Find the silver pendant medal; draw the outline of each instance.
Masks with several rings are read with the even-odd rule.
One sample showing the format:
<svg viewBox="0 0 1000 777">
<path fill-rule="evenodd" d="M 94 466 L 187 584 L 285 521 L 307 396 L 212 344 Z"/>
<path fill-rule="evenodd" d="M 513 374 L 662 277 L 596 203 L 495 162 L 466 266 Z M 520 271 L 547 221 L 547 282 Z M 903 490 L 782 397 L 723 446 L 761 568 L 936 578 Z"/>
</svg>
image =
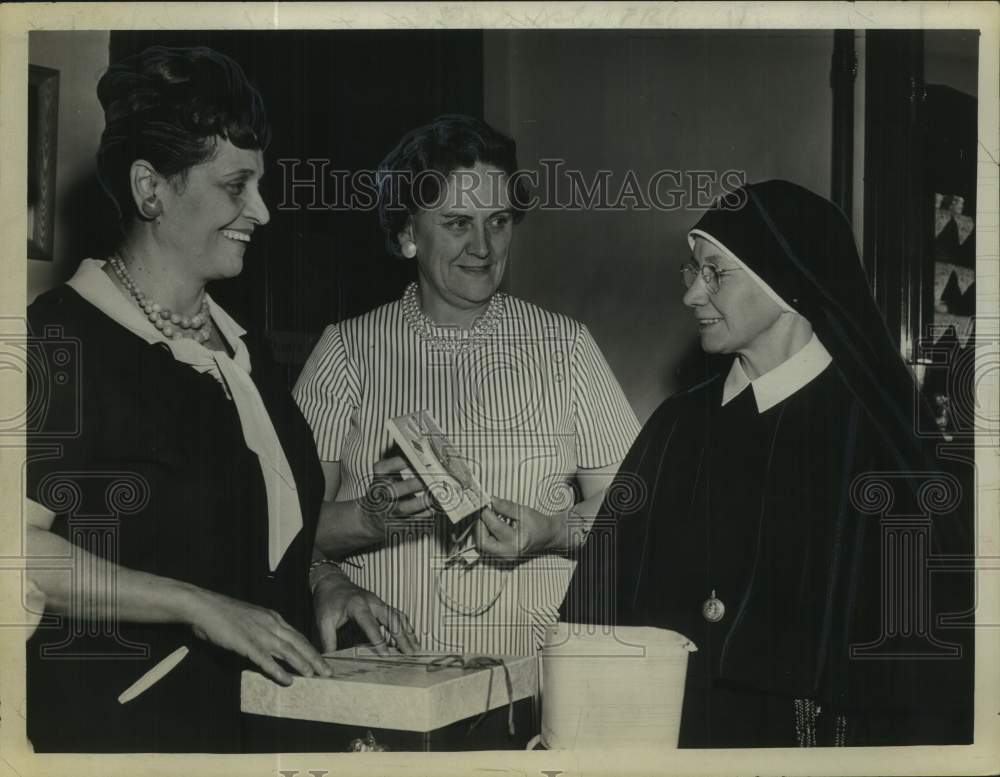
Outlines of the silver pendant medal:
<svg viewBox="0 0 1000 777">
<path fill-rule="evenodd" d="M 723 602 L 717 598 L 715 590 L 713 589 L 709 598 L 704 601 L 702 605 L 702 614 L 706 621 L 713 623 L 719 622 L 723 619 L 725 612 L 725 606 Z"/>
</svg>

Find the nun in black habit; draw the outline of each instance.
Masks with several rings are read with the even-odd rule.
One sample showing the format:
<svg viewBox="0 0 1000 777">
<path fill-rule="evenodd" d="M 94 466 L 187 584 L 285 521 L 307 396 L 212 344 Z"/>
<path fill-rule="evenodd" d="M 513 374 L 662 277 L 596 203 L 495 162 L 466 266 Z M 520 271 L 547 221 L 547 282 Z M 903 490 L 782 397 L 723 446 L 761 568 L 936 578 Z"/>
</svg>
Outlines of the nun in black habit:
<svg viewBox="0 0 1000 777">
<path fill-rule="evenodd" d="M 680 737 L 681 747 L 768 747 L 968 743 L 972 737 L 972 629 L 935 630 L 936 617 L 946 612 L 971 616 L 971 574 L 933 575 L 929 587 L 903 589 L 903 599 L 883 601 L 898 563 L 884 561 L 883 521 L 871 501 L 892 491 L 891 514 L 926 515 L 927 487 L 956 482 L 934 457 L 934 440 L 922 439 L 914 430 L 935 428 L 931 419 L 924 423 L 912 376 L 898 354 L 869 290 L 850 227 L 840 210 L 824 199 L 787 181 L 747 185 L 717 202 L 688 234 L 693 259 L 682 269 L 688 289 L 683 299 L 697 320 L 703 350 L 736 356 L 721 373 L 666 400 L 651 417 L 625 460 L 584 549 L 562 613 L 565 621 L 657 626 L 683 633 L 699 648 L 689 659 Z M 938 558 L 971 553 L 970 536 L 959 509 L 908 525 L 914 548 Z M 899 618 L 917 613 L 901 630 Z M 903 562 L 925 563 L 909 554 Z"/>
</svg>

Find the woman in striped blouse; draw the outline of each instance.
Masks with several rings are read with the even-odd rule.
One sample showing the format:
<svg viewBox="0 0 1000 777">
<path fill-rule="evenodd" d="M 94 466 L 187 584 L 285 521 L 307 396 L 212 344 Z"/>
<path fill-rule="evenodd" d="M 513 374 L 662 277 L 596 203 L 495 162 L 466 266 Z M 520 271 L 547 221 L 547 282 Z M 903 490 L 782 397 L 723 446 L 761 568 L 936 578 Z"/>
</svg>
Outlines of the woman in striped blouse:
<svg viewBox="0 0 1000 777">
<path fill-rule="evenodd" d="M 298 381 L 294 394 L 313 431 L 326 476 L 326 498 L 317 535 L 317 552 L 339 564 L 314 564 L 312 584 L 321 587 L 317 616 L 326 649 L 336 645 L 336 628 L 352 617 L 375 644 L 385 628 L 401 649 L 421 648 L 461 653 L 530 654 L 538 648 L 543 628 L 554 621 L 574 568 L 573 554 L 639 427 L 622 391 L 585 325 L 497 291 L 507 264 L 514 226 L 524 215 L 525 195 L 518 178 L 514 141 L 470 116 L 444 116 L 404 137 L 383 162 L 379 172 L 379 215 L 390 252 L 416 262 L 418 278 L 399 300 L 327 328 Z M 475 464 L 478 479 L 493 501 L 482 510 L 468 538 L 480 555 L 472 564 L 450 557 L 456 532 L 418 480 L 400 477 L 408 462 L 393 453 L 386 419 L 428 409 L 464 457 Z"/>
</svg>

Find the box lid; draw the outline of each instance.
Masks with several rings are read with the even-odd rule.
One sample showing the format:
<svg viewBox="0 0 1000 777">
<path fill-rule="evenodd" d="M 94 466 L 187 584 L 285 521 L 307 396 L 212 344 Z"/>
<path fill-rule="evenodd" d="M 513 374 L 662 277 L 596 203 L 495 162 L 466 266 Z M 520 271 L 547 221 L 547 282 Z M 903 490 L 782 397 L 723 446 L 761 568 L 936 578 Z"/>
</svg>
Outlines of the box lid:
<svg viewBox="0 0 1000 777">
<path fill-rule="evenodd" d="M 453 657 L 440 653 L 426 653 L 408 656 L 397 653 L 381 658 L 369 648 L 349 648 L 325 657 L 335 674 L 332 678 L 295 676 L 291 686 L 281 686 L 257 671 L 244 671 L 241 680 L 241 708 L 243 712 L 286 718 L 411 731 L 427 732 L 534 695 L 538 687 L 537 657 L 496 656 L 497 665 L 485 666 L 488 660 L 473 656 Z M 446 660 L 456 663 L 464 659 L 466 666 L 439 666 Z M 509 672 L 513 698 L 509 695 L 506 676 Z"/>
</svg>

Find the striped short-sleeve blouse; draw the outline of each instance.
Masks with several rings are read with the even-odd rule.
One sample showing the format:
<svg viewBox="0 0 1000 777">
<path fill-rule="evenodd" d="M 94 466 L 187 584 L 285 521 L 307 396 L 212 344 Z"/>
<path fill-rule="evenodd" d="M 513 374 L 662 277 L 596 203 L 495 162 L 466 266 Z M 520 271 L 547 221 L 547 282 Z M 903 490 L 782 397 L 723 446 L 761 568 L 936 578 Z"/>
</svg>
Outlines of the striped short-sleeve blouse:
<svg viewBox="0 0 1000 777">
<path fill-rule="evenodd" d="M 321 460 L 340 462 L 341 482 L 338 501 L 363 497 L 372 479 L 374 463 L 392 453 L 393 444 L 385 425 L 386 418 L 428 409 L 466 459 L 475 463 L 477 477 L 488 493 L 552 515 L 574 503 L 573 479 L 577 470 L 620 463 L 640 428 L 620 386 L 585 326 L 571 319 L 503 294 L 492 301 L 497 313 L 491 327 L 466 351 L 448 351 L 436 345 L 433 338 L 463 336 L 462 330 L 446 329 L 431 333 L 402 300 L 386 304 L 366 314 L 328 327 L 306 364 L 295 388 L 295 397 L 312 428 Z M 446 565 L 452 525 L 443 515 L 432 518 L 388 521 L 385 546 L 352 555 L 343 567 L 352 580 L 408 615 L 425 649 L 470 653 L 531 655 L 538 647 L 545 627 L 555 620 L 575 563 L 555 555 L 532 558 L 514 566 L 482 558 L 471 567 L 457 561 Z"/>
</svg>

